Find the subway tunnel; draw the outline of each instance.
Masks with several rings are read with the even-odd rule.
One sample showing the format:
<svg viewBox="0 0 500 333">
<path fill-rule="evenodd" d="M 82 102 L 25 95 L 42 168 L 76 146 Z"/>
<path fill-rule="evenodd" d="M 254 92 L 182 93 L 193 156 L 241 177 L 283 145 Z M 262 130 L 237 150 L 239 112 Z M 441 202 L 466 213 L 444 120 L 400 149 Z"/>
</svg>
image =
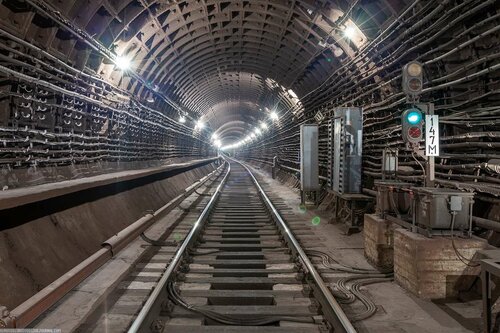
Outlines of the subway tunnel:
<svg viewBox="0 0 500 333">
<path fill-rule="evenodd" d="M 0 0 L 0 329 L 46 329 L 57 332 L 498 332 L 497 287 L 500 267 L 500 0 Z"/>
</svg>

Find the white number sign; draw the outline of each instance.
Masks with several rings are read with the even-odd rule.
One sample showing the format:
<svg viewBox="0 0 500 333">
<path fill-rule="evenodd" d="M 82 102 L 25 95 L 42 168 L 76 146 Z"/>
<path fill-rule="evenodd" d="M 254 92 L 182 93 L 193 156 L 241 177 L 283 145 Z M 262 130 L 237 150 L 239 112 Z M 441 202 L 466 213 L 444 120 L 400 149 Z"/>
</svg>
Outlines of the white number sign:
<svg viewBox="0 0 500 333">
<path fill-rule="evenodd" d="M 439 156 L 439 115 L 425 115 L 425 127 L 426 137 L 425 135 L 426 156 Z"/>
</svg>

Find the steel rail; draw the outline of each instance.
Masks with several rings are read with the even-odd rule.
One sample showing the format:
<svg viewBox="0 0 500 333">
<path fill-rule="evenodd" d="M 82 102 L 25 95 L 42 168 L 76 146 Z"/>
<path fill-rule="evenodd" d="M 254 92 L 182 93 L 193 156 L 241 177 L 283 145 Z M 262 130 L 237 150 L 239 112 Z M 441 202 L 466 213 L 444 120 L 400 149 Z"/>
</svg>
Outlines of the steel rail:
<svg viewBox="0 0 500 333">
<path fill-rule="evenodd" d="M 276 221 L 293 253 L 302 261 L 304 269 L 310 274 L 308 276 L 312 281 L 311 285 L 315 296 L 322 306 L 325 317 L 333 327 L 334 332 L 356 333 L 357 332 L 331 293 L 321 277 L 287 225 L 253 174 L 247 166 L 240 162 L 230 158 L 225 157 L 228 167 L 228 171 L 198 218 L 193 227 L 171 261 L 162 277 L 145 303 L 137 317 L 129 328 L 128 333 L 149 332 L 162 329 L 163 325 L 158 319 L 158 315 L 162 308 L 168 307 L 166 300 L 168 296 L 166 287 L 173 274 L 177 269 L 182 259 L 186 254 L 186 250 L 195 242 L 202 226 L 209 214 L 219 196 L 224 185 L 231 171 L 229 160 L 239 164 L 247 171 L 256 187 L 265 205 L 268 207 L 271 217 Z"/>
<path fill-rule="evenodd" d="M 249 168 L 243 163 L 230 158 L 229 159 L 239 164 L 245 168 L 251 177 L 260 194 L 266 205 L 281 228 L 284 236 L 288 239 L 288 244 L 299 257 L 314 283 L 312 285 L 315 296 L 322 306 L 322 309 L 326 318 L 333 326 L 335 332 L 340 332 L 353 333 L 357 332 L 340 306 L 333 296 L 325 283 L 302 248 L 292 232 L 259 183 Z"/>
<path fill-rule="evenodd" d="M 219 196 L 224 185 L 231 171 L 230 164 L 226 161 L 228 168 L 227 172 L 221 182 L 216 189 L 210 200 L 200 215 L 182 244 L 175 254 L 161 278 L 134 321 L 128 331 L 129 333 L 144 332 L 150 332 L 155 325 L 156 319 L 155 314 L 160 312 L 153 309 L 161 310 L 164 307 L 163 300 L 168 298 L 167 291 L 167 285 L 177 267 L 181 263 L 181 259 L 185 256 L 188 248 L 196 241 L 198 234 L 202 229 L 201 226 L 205 221 Z"/>
</svg>

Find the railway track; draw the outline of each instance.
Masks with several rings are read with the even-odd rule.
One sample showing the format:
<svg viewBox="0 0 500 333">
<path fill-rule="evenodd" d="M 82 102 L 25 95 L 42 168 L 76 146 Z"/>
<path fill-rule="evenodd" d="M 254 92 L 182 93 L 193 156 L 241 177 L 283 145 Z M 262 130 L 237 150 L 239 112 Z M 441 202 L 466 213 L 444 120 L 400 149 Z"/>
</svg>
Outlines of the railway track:
<svg viewBox="0 0 500 333">
<path fill-rule="evenodd" d="M 354 328 L 330 292 L 311 262 L 250 170 L 238 162 L 228 159 L 229 166 L 224 177 L 188 234 L 177 250 L 128 331 L 131 332 L 302 332 L 355 332 Z"/>
</svg>

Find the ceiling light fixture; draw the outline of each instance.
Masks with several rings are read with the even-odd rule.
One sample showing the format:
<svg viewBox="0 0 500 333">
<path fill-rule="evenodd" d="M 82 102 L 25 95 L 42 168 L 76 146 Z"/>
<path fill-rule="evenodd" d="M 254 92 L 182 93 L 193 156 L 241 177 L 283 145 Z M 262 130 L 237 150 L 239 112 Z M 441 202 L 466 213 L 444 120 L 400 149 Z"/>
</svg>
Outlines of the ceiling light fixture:
<svg viewBox="0 0 500 333">
<path fill-rule="evenodd" d="M 274 111 L 273 110 L 270 114 L 270 118 L 273 120 L 277 120 L 279 118 L 277 113 Z"/>
<path fill-rule="evenodd" d="M 344 30 L 344 36 L 352 40 L 355 37 L 356 33 L 356 29 L 352 26 L 347 26 Z"/>
<path fill-rule="evenodd" d="M 340 57 L 344 52 L 342 49 L 342 48 L 334 46 L 333 44 L 332 47 L 333 53 L 336 57 Z"/>
<path fill-rule="evenodd" d="M 131 65 L 131 60 L 126 56 L 117 56 L 115 60 L 115 65 L 120 69 L 124 71 L 125 71 L 129 69 Z"/>
<path fill-rule="evenodd" d="M 195 128 L 200 129 L 200 130 L 204 128 L 205 125 L 201 119 L 197 121 Z"/>
</svg>

